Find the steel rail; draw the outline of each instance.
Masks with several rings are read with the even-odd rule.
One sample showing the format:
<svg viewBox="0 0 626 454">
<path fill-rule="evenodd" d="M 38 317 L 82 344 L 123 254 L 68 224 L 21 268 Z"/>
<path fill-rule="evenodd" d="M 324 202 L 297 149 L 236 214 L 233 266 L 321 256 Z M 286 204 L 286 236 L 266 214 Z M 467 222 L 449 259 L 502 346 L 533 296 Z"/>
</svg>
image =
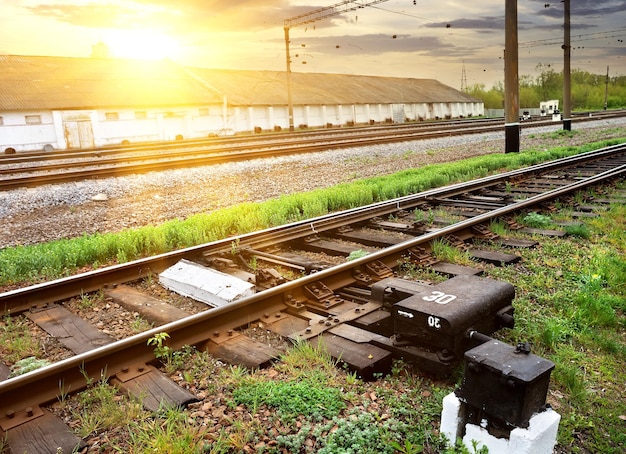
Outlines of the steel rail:
<svg viewBox="0 0 626 454">
<path fill-rule="evenodd" d="M 443 123 L 389 125 L 373 127 L 351 127 L 347 129 L 339 129 L 308 131 L 302 131 L 295 133 L 271 133 L 258 136 L 240 136 L 168 142 L 153 142 L 113 148 L 106 148 L 67 150 L 61 150 L 49 152 L 21 152 L 17 155 L 13 154 L 0 154 L 0 164 L 13 164 L 68 159 L 93 158 L 100 159 L 104 156 L 126 155 L 136 153 L 152 151 L 178 150 L 182 153 L 160 154 L 159 156 L 177 156 L 183 153 L 191 154 L 199 153 L 208 148 L 223 152 L 243 150 L 255 147 L 271 146 L 275 144 L 302 145 L 318 142 L 333 140 L 348 140 L 352 137 L 372 138 L 394 134 L 399 135 L 409 135 L 421 132 L 469 129 L 487 124 L 500 125 L 499 120 L 487 119 L 482 119 L 459 123 L 455 122 Z M 341 139 L 345 135 L 349 139 Z M 122 161 L 126 158 L 117 158 Z"/>
<path fill-rule="evenodd" d="M 622 144 L 584 153 L 550 162 L 538 164 L 500 174 L 491 175 L 467 182 L 458 183 L 372 204 L 289 224 L 186 248 L 141 259 L 47 282 L 0 293 L 0 313 L 18 313 L 39 306 L 96 290 L 107 284 L 123 283 L 159 273 L 184 258 L 192 260 L 208 253 L 228 252 L 233 241 L 237 240 L 240 247 L 257 248 L 299 237 L 306 233 L 323 232 L 337 227 L 346 222 L 354 222 L 374 216 L 382 216 L 406 208 L 431 197 L 440 197 L 453 195 L 479 189 L 514 178 L 558 169 L 576 164 L 609 157 L 624 152 L 626 145 Z"/>
<path fill-rule="evenodd" d="M 340 128 L 305 130 L 296 132 L 267 132 L 260 134 L 213 137 L 164 142 L 144 142 L 131 145 L 109 146 L 87 149 L 20 152 L 16 154 L 0 154 L 0 164 L 11 164 L 68 159 L 87 158 L 101 158 L 105 156 L 126 155 L 132 153 L 186 149 L 191 151 L 195 148 L 234 149 L 241 149 L 242 145 L 255 146 L 280 142 L 294 144 L 306 144 L 316 139 L 320 141 L 335 137 L 352 136 L 374 137 L 378 135 L 388 135 L 394 131 L 403 134 L 421 131 L 427 132 L 431 131 L 470 128 L 483 125 L 501 124 L 501 119 L 483 118 L 476 118 L 469 120 L 438 121 L 419 123 L 397 124 L 388 124 L 373 126 L 359 126 L 344 128 Z M 602 112 L 592 119 L 612 118 L 616 116 L 622 116 L 626 113 L 606 113 Z M 554 122 L 546 120 L 536 120 L 532 123 L 551 124 Z"/>
<path fill-rule="evenodd" d="M 299 140 L 306 137 L 337 136 L 372 133 L 372 131 L 409 130 L 425 130 L 443 128 L 470 128 L 482 124 L 501 124 L 503 118 L 473 118 L 447 121 L 438 120 L 415 123 L 393 124 L 384 124 L 373 126 L 363 126 L 331 128 L 304 130 L 293 133 L 289 132 L 264 132 L 259 135 L 245 135 L 221 136 L 165 142 L 143 142 L 130 145 L 111 145 L 88 149 L 19 152 L 19 154 L 0 154 L 0 163 L 19 163 L 37 161 L 84 158 L 100 158 L 105 155 L 125 154 L 149 151 L 199 147 L 226 147 L 231 148 L 233 144 L 248 143 L 256 144 L 265 142 Z M 626 111 L 599 111 L 574 114 L 577 121 L 599 120 L 624 116 Z M 537 118 L 524 124 L 537 126 L 555 123 L 551 119 Z"/>
<path fill-rule="evenodd" d="M 487 126 L 463 125 L 461 129 L 457 125 L 448 129 L 432 132 L 417 131 L 413 130 L 391 134 L 387 132 L 372 134 L 357 133 L 346 139 L 312 139 L 301 141 L 293 141 L 287 144 L 269 143 L 261 150 L 251 150 L 251 145 L 234 146 L 229 149 L 180 151 L 164 154 L 126 156 L 119 158 L 98 158 L 98 162 L 76 163 L 65 163 L 37 166 L 0 169 L 0 176 L 38 173 L 31 176 L 6 177 L 0 180 L 0 190 L 8 190 L 24 187 L 34 187 L 46 184 L 54 184 L 70 182 L 86 179 L 106 178 L 151 172 L 218 164 L 222 163 L 286 155 L 317 152 L 340 148 L 364 146 L 467 134 L 476 134 L 501 130 L 501 125 Z M 86 157 L 94 157 L 98 153 L 86 152 Z M 544 124 L 535 122 L 530 127 L 538 127 Z M 0 164 L 12 162 L 5 158 Z M 77 167 L 85 167 L 81 170 L 70 170 Z"/>
<path fill-rule="evenodd" d="M 502 124 L 502 118 L 474 118 L 468 119 L 445 121 L 438 120 L 416 123 L 388 124 L 372 126 L 357 126 L 345 128 L 316 129 L 293 132 L 265 132 L 261 134 L 249 135 L 222 136 L 165 142 L 143 142 L 130 145 L 110 145 L 96 148 L 84 149 L 43 151 L 23 151 L 18 154 L 0 154 L 0 164 L 6 163 L 11 164 L 38 161 L 84 158 L 101 158 L 101 156 L 134 153 L 145 151 L 165 150 L 186 148 L 191 150 L 196 147 L 231 148 L 243 143 L 250 145 L 262 144 L 266 142 L 297 140 L 304 138 L 326 137 L 333 136 L 387 134 L 391 131 L 414 130 L 420 131 L 437 130 L 443 128 L 459 129 L 464 128 L 471 128 L 477 125 Z M 626 113 L 626 109 L 619 111 L 601 111 L 575 114 L 575 119 L 581 122 L 623 117 Z M 555 123 L 547 118 L 537 118 L 524 124 L 531 126 L 544 126 Z"/>
<path fill-rule="evenodd" d="M 597 175 L 578 181 L 482 214 L 414 238 L 368 255 L 272 288 L 221 307 L 205 311 L 70 358 L 0 383 L 0 414 L 15 414 L 29 407 L 46 404 L 63 394 L 80 391 L 92 380 L 106 379 L 119 373 L 125 368 L 141 362 L 148 362 L 154 359 L 153 349 L 146 344 L 149 338 L 166 331 L 170 337 L 169 347 L 177 350 L 185 345 L 197 345 L 207 340 L 215 329 L 226 327 L 236 328 L 242 324 L 242 313 L 250 323 L 262 318 L 266 314 L 287 309 L 288 295 L 299 293 L 305 285 L 322 281 L 332 290 L 336 290 L 338 285 L 351 279 L 355 269 L 374 261 L 397 262 L 408 249 L 473 226 L 562 196 L 612 178 L 626 175 L 626 165 L 621 165 Z"/>
<path fill-rule="evenodd" d="M 463 130 L 449 130 L 438 132 L 421 132 L 404 135 L 365 137 L 355 137 L 344 140 L 320 143 L 318 139 L 312 144 L 305 145 L 291 143 L 287 145 L 273 144 L 261 150 L 250 150 L 250 146 L 243 146 L 233 151 L 202 151 L 170 153 L 166 155 L 140 156 L 132 156 L 121 158 L 112 158 L 87 163 L 79 162 L 15 168 L 0 169 L 0 176 L 17 174 L 19 175 L 37 173 L 31 176 L 6 177 L 0 181 L 0 190 L 8 190 L 23 187 L 32 187 L 48 184 L 55 184 L 87 179 L 105 178 L 184 168 L 271 157 L 318 152 L 340 148 L 345 148 L 441 137 L 471 133 L 475 134 L 500 130 L 501 126 L 482 126 L 471 131 Z M 70 170 L 77 167 L 88 167 L 81 170 Z M 60 172 L 50 174 L 44 172 Z"/>
</svg>

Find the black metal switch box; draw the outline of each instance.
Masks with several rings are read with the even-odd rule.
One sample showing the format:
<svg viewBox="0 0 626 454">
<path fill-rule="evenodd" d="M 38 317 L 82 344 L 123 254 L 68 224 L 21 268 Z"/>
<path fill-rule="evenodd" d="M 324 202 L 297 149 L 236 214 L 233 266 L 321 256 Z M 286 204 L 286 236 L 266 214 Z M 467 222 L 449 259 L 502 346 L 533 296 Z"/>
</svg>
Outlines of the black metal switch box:
<svg viewBox="0 0 626 454">
<path fill-rule="evenodd" d="M 463 353 L 477 344 L 466 335 L 469 329 L 485 334 L 490 334 L 506 325 L 504 313 L 508 314 L 509 326 L 511 325 L 513 309 L 511 305 L 516 290 L 510 283 L 469 275 L 459 275 L 398 302 L 392 306 L 392 317 L 394 325 L 395 342 L 409 344 L 455 356 L 461 361 Z"/>
<path fill-rule="evenodd" d="M 528 349 L 509 345 L 495 340 L 491 340 L 466 352 L 464 375 L 461 385 L 455 392 L 458 398 L 469 406 L 477 410 L 486 418 L 494 418 L 511 426 L 526 428 L 533 414 L 542 411 L 545 407 L 550 375 L 555 366 L 551 361 L 530 353 Z"/>
</svg>

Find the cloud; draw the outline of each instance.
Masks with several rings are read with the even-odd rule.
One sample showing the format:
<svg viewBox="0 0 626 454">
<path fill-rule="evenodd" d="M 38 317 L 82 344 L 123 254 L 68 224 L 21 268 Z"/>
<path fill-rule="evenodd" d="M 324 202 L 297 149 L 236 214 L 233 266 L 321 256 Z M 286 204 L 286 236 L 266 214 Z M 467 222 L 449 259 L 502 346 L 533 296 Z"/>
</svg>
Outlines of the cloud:
<svg viewBox="0 0 626 454">
<path fill-rule="evenodd" d="M 610 14 L 624 12 L 626 9 L 626 1 L 611 0 L 575 0 L 570 2 L 570 12 L 572 16 L 581 17 L 595 17 L 604 16 Z M 561 0 L 530 0 L 538 5 L 536 15 L 559 19 L 563 19 L 563 6 Z M 549 8 L 544 6 L 549 4 Z"/>
<path fill-rule="evenodd" d="M 131 0 L 125 1 L 95 2 L 78 4 L 70 2 L 44 3 L 23 7 L 28 13 L 38 17 L 50 19 L 75 26 L 91 28 L 123 28 L 130 29 L 139 27 L 164 29 L 182 34 L 207 27 L 214 31 L 233 31 L 267 27 L 268 23 L 281 24 L 283 19 L 277 20 L 276 9 L 284 7 L 285 0 L 269 0 L 260 2 L 252 0 L 224 0 L 212 1 L 190 0 L 173 2 L 164 0 Z"/>
<path fill-rule="evenodd" d="M 429 28 L 447 28 L 458 29 L 481 30 L 489 30 L 502 31 L 505 27 L 505 19 L 503 14 L 502 16 L 480 17 L 482 18 L 470 19 L 463 18 L 444 22 L 436 22 L 424 25 Z"/>
<path fill-rule="evenodd" d="M 413 36 L 406 34 L 390 35 L 384 34 L 367 34 L 365 35 L 347 35 L 327 37 L 313 37 L 296 41 L 292 51 L 294 59 L 307 59 L 321 54 L 334 57 L 343 56 L 359 56 L 368 57 L 390 53 L 418 54 L 424 56 L 431 56 L 440 58 L 453 57 L 468 57 L 475 53 L 476 49 L 469 47 L 452 45 L 444 43 L 440 37 L 434 36 Z"/>
</svg>

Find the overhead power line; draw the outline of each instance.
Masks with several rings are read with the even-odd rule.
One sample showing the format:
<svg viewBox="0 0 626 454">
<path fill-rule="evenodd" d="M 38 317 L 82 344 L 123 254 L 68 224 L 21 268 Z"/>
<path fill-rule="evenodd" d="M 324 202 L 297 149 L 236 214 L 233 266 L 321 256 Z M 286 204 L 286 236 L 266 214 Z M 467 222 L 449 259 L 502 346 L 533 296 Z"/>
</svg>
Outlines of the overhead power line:
<svg viewBox="0 0 626 454">
<path fill-rule="evenodd" d="M 389 0 L 345 0 L 341 2 L 327 7 L 324 7 L 284 20 L 284 31 L 285 37 L 287 77 L 288 97 L 288 106 L 289 128 L 292 132 L 294 129 L 294 119 L 292 91 L 290 45 L 289 31 L 291 27 L 311 23 L 347 12 L 353 11 L 388 1 Z"/>
<path fill-rule="evenodd" d="M 318 21 L 326 18 L 335 16 L 346 12 L 355 11 L 369 6 L 388 1 L 389 0 L 347 0 L 330 6 L 321 8 L 290 18 L 284 20 L 284 28 L 290 28 L 294 26 L 306 24 Z"/>
<path fill-rule="evenodd" d="M 626 28 L 611 31 L 597 32 L 584 34 L 572 35 L 571 41 L 587 41 L 599 39 L 615 38 L 626 35 Z M 537 47 L 542 46 L 562 44 L 562 37 L 557 38 L 552 38 L 523 42 L 519 44 L 519 48 Z"/>
</svg>

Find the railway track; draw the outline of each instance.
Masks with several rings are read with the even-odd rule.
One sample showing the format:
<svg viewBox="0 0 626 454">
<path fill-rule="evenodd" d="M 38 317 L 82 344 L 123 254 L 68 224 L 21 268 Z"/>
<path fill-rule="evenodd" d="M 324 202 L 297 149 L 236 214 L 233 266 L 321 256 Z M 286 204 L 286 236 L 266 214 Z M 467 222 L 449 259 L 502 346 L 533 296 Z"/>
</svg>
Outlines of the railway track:
<svg viewBox="0 0 626 454">
<path fill-rule="evenodd" d="M 111 267 L 0 294 L 0 306 L 4 314 L 24 315 L 63 344 L 69 353 L 65 359 L 29 373 L 0 381 L 0 426 L 14 452 L 37 452 L 37 446 L 59 446 L 67 453 L 82 442 L 45 408 L 61 393 L 74 393 L 104 376 L 129 393 L 144 394 L 146 407 L 155 408 L 163 401 L 183 407 L 196 398 L 167 379 L 155 366 L 154 348 L 147 341 L 167 332 L 167 345 L 174 350 L 192 344 L 230 362 L 258 368 L 274 360 L 278 352 L 248 336 L 245 329 L 258 322 L 280 337 L 322 342 L 331 354 L 360 376 L 370 378 L 389 369 L 393 357 L 411 360 L 430 374 L 447 375 L 461 360 L 464 352 L 477 342 L 468 336 L 474 331 L 486 336 L 513 323 L 512 299 L 514 291 L 509 284 L 481 278 L 481 262 L 501 266 L 523 259 L 523 249 L 533 246 L 532 242 L 499 237 L 488 228 L 497 219 L 513 231 L 522 228 L 514 221 L 517 214 L 573 201 L 574 194 L 592 187 L 605 187 L 626 174 L 626 147 L 620 145 L 533 167 L 434 190 Z M 128 310 L 137 311 L 158 327 L 117 341 L 65 308 L 63 302 L 90 292 L 102 292 Z M 208 302 L 207 309 L 190 316 L 137 289 L 132 282 L 159 277 L 164 285 Z M 218 276 L 216 288 L 190 289 L 167 274 L 182 269 L 200 270 L 211 281 Z M 476 261 L 476 267 L 440 262 L 432 252 L 438 243 L 461 249 Z M 449 279 L 439 283 L 408 280 L 406 269 L 427 269 Z M 460 316 L 455 311 L 465 312 L 463 302 L 473 293 L 490 308 Z M 612 201 L 590 200 L 590 206 L 576 206 L 572 209 L 588 212 Z M 221 291 L 244 286 L 232 300 Z M 414 305 L 416 297 L 431 303 Z M 490 248 L 490 244 L 504 246 L 507 250 Z M 360 251 L 352 261 L 345 259 Z"/>
<path fill-rule="evenodd" d="M 462 134 L 476 134 L 503 130 L 501 120 L 478 119 L 441 123 L 400 125 L 342 129 L 327 131 L 301 132 L 294 134 L 270 134 L 259 137 L 237 137 L 189 141 L 178 143 L 154 144 L 79 151 L 56 151 L 45 153 L 21 153 L 17 155 L 0 155 L 0 190 L 9 190 L 21 187 L 33 187 L 41 185 L 78 181 L 86 179 L 103 178 L 199 166 L 301 153 L 310 153 L 332 149 L 436 138 Z M 575 118 L 575 123 L 623 115 L 623 112 L 605 112 Z M 524 124 L 525 129 L 555 124 L 549 120 L 534 120 Z"/>
</svg>

